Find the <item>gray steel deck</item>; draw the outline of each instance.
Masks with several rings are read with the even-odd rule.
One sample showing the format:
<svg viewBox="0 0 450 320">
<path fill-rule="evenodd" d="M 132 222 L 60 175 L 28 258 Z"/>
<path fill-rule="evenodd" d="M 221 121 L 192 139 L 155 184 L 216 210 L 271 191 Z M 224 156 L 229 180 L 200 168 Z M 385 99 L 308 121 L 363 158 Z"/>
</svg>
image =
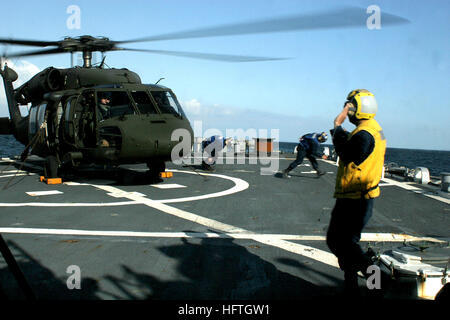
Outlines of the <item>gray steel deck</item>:
<svg viewBox="0 0 450 320">
<path fill-rule="evenodd" d="M 280 179 L 277 174 L 260 175 L 261 164 L 250 164 L 218 165 L 214 173 L 205 173 L 194 167 L 168 164 L 168 170 L 173 170 L 174 177 L 152 185 L 144 178 L 145 166 L 130 166 L 123 170 L 86 171 L 61 185 L 48 185 L 39 181 L 39 161 L 32 162 L 36 167 L 22 167 L 23 172 L 16 173 L 20 164 L 4 159 L 0 164 L 0 187 L 8 186 L 0 192 L 0 232 L 8 244 L 38 299 L 138 299 L 189 300 L 256 299 L 281 300 L 339 296 L 342 292 L 343 274 L 326 245 L 324 239 L 334 201 L 333 195 L 336 167 L 331 161 L 320 161 L 321 165 L 328 173 L 318 179 L 307 161 L 293 171 L 291 179 Z M 381 182 L 382 195 L 376 202 L 373 216 L 364 231 L 362 244 L 381 250 L 402 242 L 408 236 L 450 240 L 450 201 L 437 191 L 430 191 L 412 183 L 403 183 L 387 178 Z M 0 256 L 0 289 L 9 299 L 23 299 L 22 294 L 4 261 Z M 72 274 L 67 270 L 69 266 L 78 266 L 81 273 L 81 289 L 68 289 L 67 281 Z M 278 169 L 285 169 L 291 160 L 283 155 Z"/>
</svg>

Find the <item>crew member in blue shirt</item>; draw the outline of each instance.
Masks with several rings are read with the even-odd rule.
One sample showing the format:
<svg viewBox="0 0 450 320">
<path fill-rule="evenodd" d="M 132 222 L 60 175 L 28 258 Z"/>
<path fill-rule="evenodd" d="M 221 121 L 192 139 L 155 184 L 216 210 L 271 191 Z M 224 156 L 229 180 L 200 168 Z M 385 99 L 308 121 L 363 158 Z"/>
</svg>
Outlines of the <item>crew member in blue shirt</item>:
<svg viewBox="0 0 450 320">
<path fill-rule="evenodd" d="M 299 140 L 299 143 L 297 147 L 297 155 L 296 159 L 283 172 L 283 177 L 287 178 L 291 177 L 287 174 L 303 162 L 304 157 L 307 157 L 311 163 L 313 168 L 315 169 L 318 176 L 325 174 L 325 172 L 319 169 L 319 165 L 315 157 L 321 157 L 325 159 L 327 157 L 321 153 L 320 143 L 324 143 L 327 139 L 328 136 L 326 132 L 321 133 L 311 133 L 303 135 Z"/>
<path fill-rule="evenodd" d="M 210 171 L 213 171 L 217 158 L 217 153 L 223 150 L 228 143 L 232 139 L 230 138 L 224 139 L 224 137 L 217 135 L 208 138 L 202 141 L 202 146 L 204 158 L 202 161 L 202 169 Z"/>
</svg>

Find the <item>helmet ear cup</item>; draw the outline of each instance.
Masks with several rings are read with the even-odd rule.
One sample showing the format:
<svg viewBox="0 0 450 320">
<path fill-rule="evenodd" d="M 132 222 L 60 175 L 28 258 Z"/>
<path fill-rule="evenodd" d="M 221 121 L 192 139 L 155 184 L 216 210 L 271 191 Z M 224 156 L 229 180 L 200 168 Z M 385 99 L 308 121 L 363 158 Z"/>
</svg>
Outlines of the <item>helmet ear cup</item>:
<svg viewBox="0 0 450 320">
<path fill-rule="evenodd" d="M 348 116 L 354 116 L 357 110 L 357 106 L 356 108 L 355 103 L 357 103 L 354 99 L 353 100 L 348 102 L 349 103 L 350 103 L 354 106 L 350 107 L 349 106 L 348 114 L 347 112 Z"/>
</svg>

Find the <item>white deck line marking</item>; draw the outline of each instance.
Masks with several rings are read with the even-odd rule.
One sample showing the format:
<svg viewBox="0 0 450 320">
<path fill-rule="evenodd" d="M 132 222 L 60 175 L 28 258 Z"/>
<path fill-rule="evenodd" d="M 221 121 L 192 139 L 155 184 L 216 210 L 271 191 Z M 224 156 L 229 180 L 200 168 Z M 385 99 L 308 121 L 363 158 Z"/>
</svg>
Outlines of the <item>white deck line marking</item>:
<svg viewBox="0 0 450 320">
<path fill-rule="evenodd" d="M 401 188 L 421 194 L 428 197 L 445 203 L 450 204 L 450 199 L 445 198 L 437 195 L 429 194 L 428 195 L 427 190 L 422 189 L 410 184 L 406 183 L 402 183 L 389 178 L 385 178 L 381 181 L 384 181 L 392 185 L 397 186 Z"/>
<path fill-rule="evenodd" d="M 407 190 L 414 191 L 422 191 L 424 190 L 417 187 L 407 183 L 401 183 L 397 181 L 387 178 L 383 178 L 382 182 L 383 181 L 386 182 L 389 184 L 400 187 Z"/>
<path fill-rule="evenodd" d="M 270 234 L 237 233 L 189 232 L 149 232 L 127 231 L 113 231 L 91 230 L 67 229 L 30 228 L 6 227 L 0 227 L 0 233 L 19 234 L 35 234 L 58 235 L 85 236 L 127 237 L 168 238 L 210 238 L 227 239 L 231 238 L 241 240 L 253 240 L 258 239 L 302 241 L 326 241 L 326 236 L 306 235 Z M 381 233 L 363 233 L 360 241 L 381 242 L 425 241 L 429 241 L 434 242 L 445 243 L 445 241 L 427 237 L 417 237 L 403 234 Z"/>
<path fill-rule="evenodd" d="M 339 267 L 336 257 L 332 254 L 326 251 L 303 245 L 282 240 L 279 235 L 261 235 L 250 233 L 227 234 L 199 233 L 198 234 L 181 232 L 175 233 L 158 233 L 140 232 L 118 231 L 95 231 L 60 229 L 38 229 L 16 228 L 0 228 L 1 233 L 43 234 L 63 235 L 96 236 L 143 237 L 163 237 L 218 238 L 250 239 L 270 246 L 274 246 L 287 251 L 310 258 L 312 259 L 337 268 Z M 221 223 L 216 222 L 214 227 L 217 228 Z"/>
<path fill-rule="evenodd" d="M 246 232 L 246 230 L 239 228 L 210 219 L 176 208 L 172 207 L 160 202 L 147 198 L 134 194 L 123 191 L 118 188 L 112 186 L 98 185 L 92 185 L 97 188 L 108 192 L 109 193 L 121 193 L 123 197 L 129 199 L 156 209 L 187 220 L 198 223 L 205 226 L 220 230 L 224 232 Z"/>
<path fill-rule="evenodd" d="M 318 172 L 314 170 L 312 171 L 302 171 L 296 173 L 305 174 L 315 174 Z M 332 174 L 335 172 L 330 172 L 332 171 L 326 173 L 330 174 Z"/>
<path fill-rule="evenodd" d="M 42 203 L 38 202 L 16 203 L 0 203 L 0 207 L 97 207 L 118 206 L 122 206 L 140 204 L 135 201 L 122 201 L 121 202 L 117 202 L 95 203 Z"/>
<path fill-rule="evenodd" d="M 186 188 L 186 186 L 178 184 L 155 184 L 150 186 L 161 189 L 169 189 L 182 188 Z"/>
<path fill-rule="evenodd" d="M 0 174 L 0 178 L 15 177 L 22 176 L 31 175 L 33 174 L 19 173 L 17 174 L 1 175 Z"/>
<path fill-rule="evenodd" d="M 197 223 L 201 225 L 227 233 L 238 233 L 247 234 L 250 236 L 255 234 L 253 232 L 208 218 L 183 210 L 146 198 L 131 194 L 129 194 L 125 197 L 158 210 L 177 217 Z M 264 236 L 250 237 L 255 241 L 282 249 L 300 255 L 305 256 L 328 265 L 338 268 L 339 267 L 336 256 L 326 251 L 307 246 L 278 239 L 274 239 Z M 123 191 L 113 186 L 94 185 L 94 187 L 104 190 L 110 193 L 116 193 Z"/>
<path fill-rule="evenodd" d="M 56 195 L 54 194 L 63 194 L 63 192 L 56 190 L 51 190 L 49 191 L 35 191 L 25 192 L 29 195 L 34 197 L 35 196 Z"/>
<path fill-rule="evenodd" d="M 123 192 L 119 192 L 117 193 L 108 193 L 107 195 L 117 198 L 120 198 L 124 197 Z M 134 194 L 142 197 L 144 197 L 147 195 L 137 192 L 130 192 L 130 194 Z M 128 192 L 127 193 L 128 195 Z"/>
</svg>

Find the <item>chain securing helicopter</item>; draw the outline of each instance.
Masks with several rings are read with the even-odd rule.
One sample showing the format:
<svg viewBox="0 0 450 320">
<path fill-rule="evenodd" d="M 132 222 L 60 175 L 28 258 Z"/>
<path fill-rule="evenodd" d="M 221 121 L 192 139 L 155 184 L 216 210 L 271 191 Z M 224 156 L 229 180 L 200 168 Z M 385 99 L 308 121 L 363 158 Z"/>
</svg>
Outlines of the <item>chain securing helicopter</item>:
<svg viewBox="0 0 450 320">
<path fill-rule="evenodd" d="M 77 37 L 67 37 L 60 41 L 43 41 L 16 39 L 0 39 L 0 43 L 14 45 L 41 47 L 46 49 L 11 54 L 8 58 L 64 53 L 82 52 L 83 66 L 64 69 L 49 67 L 39 73 L 18 88 L 12 86 L 18 77 L 17 73 L 6 65 L 0 71 L 3 80 L 10 117 L 0 119 L 0 134 L 13 134 L 17 141 L 26 146 L 21 156 L 23 161 L 30 153 L 46 159 L 44 174 L 49 178 L 56 177 L 60 171 L 84 163 L 115 164 L 147 163 L 150 174 L 155 177 L 165 170 L 165 163 L 171 160 L 172 150 L 179 141 L 171 141 L 171 133 L 177 129 L 187 129 L 192 138 L 189 144 L 193 146 L 193 132 L 189 122 L 172 89 L 160 85 L 143 84 L 138 74 L 127 69 L 104 68 L 104 61 L 98 66 L 92 66 L 92 52 L 133 51 L 230 62 L 242 62 L 280 60 L 285 58 L 262 57 L 175 51 L 122 48 L 117 45 L 134 42 L 154 41 L 289 31 L 339 28 L 364 27 L 367 16 L 364 8 L 344 7 L 316 14 L 304 14 L 258 21 L 191 30 L 123 41 L 113 41 L 105 37 L 93 37 L 88 35 Z M 383 12 L 383 25 L 405 23 L 409 20 Z M 28 115 L 22 117 L 19 106 L 31 104 Z"/>
</svg>

